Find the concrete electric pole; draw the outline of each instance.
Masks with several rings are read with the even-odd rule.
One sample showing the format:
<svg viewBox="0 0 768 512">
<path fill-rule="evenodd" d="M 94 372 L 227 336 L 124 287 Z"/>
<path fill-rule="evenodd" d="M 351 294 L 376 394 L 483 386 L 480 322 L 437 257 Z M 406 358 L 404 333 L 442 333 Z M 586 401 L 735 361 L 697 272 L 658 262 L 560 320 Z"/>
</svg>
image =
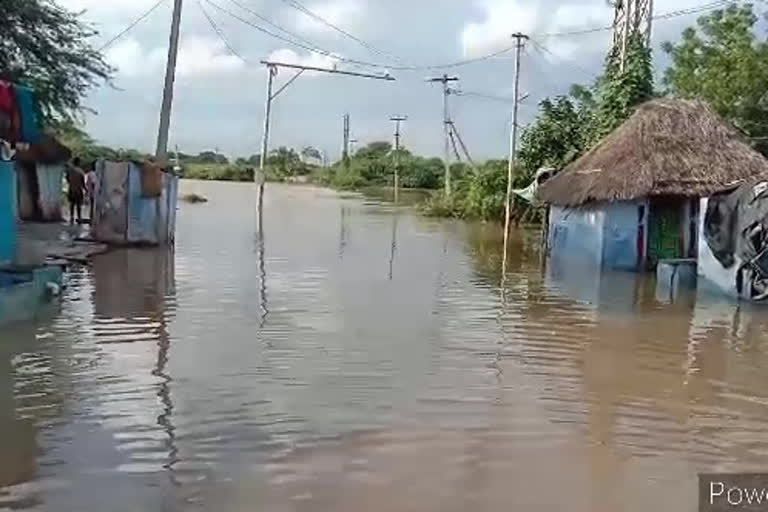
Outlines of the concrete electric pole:
<svg viewBox="0 0 768 512">
<path fill-rule="evenodd" d="M 400 127 L 402 122 L 407 120 L 407 116 L 392 116 L 389 120 L 395 123 L 395 131 L 394 135 L 395 139 L 395 147 L 394 158 L 395 162 L 394 169 L 394 174 L 393 187 L 395 204 L 398 200 L 399 190 L 400 164 L 401 166 L 400 157 L 400 142 L 401 136 Z"/>
<path fill-rule="evenodd" d="M 183 0 L 174 0 L 169 46 L 160 117 L 159 129 L 157 141 L 156 154 L 157 159 L 162 161 L 166 159 L 167 155 L 171 111 L 172 107 L 176 67 L 177 61 L 181 15 Z"/>
<path fill-rule="evenodd" d="M 260 61 L 267 69 L 267 87 L 265 101 L 265 111 L 259 170 L 254 177 L 257 184 L 257 201 L 258 223 L 261 224 L 265 177 L 264 172 L 269 149 L 269 139 L 271 119 L 271 110 L 272 102 L 288 87 L 306 71 L 311 71 L 332 74 L 337 74 L 365 78 L 392 81 L 396 80 L 388 74 L 378 75 L 333 69 L 269 61 Z M 274 78 L 277 74 L 279 68 L 293 69 L 297 72 L 283 84 L 277 91 L 273 92 Z M 180 4 L 182 0 L 175 0 Z"/>
<path fill-rule="evenodd" d="M 510 131 L 510 152 L 509 156 L 506 199 L 505 212 L 504 241 L 505 256 L 502 260 L 506 261 L 506 252 L 510 226 L 512 199 L 512 190 L 514 174 L 514 168 L 516 157 L 517 147 L 518 116 L 520 99 L 519 90 L 521 58 L 521 53 L 528 36 L 520 33 L 516 33 L 511 36 L 516 40 L 515 51 L 515 68 L 514 85 L 513 108 L 512 125 Z"/>
<path fill-rule="evenodd" d="M 350 114 L 344 114 L 343 119 L 343 131 L 342 154 L 342 159 L 345 164 L 346 165 L 350 156 L 350 133 L 351 129 L 350 124 Z"/>
<path fill-rule="evenodd" d="M 449 87 L 449 83 L 458 81 L 459 77 L 451 76 L 445 74 L 440 77 L 436 77 L 427 79 L 428 82 L 436 83 L 438 82 L 442 83 L 443 97 L 443 116 L 444 138 L 444 164 L 445 168 L 444 172 L 445 190 L 446 197 L 451 197 L 451 186 L 450 163 L 449 159 L 450 155 L 450 138 L 451 130 L 450 126 L 451 120 L 448 105 L 448 95 L 452 92 Z"/>
</svg>

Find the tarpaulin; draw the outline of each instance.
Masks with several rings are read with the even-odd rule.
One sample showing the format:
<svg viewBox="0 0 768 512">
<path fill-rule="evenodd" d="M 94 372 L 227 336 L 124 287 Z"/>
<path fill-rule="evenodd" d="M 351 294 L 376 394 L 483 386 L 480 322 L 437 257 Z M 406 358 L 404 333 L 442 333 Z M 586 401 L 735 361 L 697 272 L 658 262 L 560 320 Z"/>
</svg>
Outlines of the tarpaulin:
<svg viewBox="0 0 768 512">
<path fill-rule="evenodd" d="M 713 195 L 708 202 L 704 223 L 704 236 L 710 250 L 719 263 L 726 269 L 736 266 L 735 288 L 739 296 L 756 301 L 768 300 L 768 182 L 761 182 L 757 184 L 745 184 L 733 190 Z"/>
</svg>

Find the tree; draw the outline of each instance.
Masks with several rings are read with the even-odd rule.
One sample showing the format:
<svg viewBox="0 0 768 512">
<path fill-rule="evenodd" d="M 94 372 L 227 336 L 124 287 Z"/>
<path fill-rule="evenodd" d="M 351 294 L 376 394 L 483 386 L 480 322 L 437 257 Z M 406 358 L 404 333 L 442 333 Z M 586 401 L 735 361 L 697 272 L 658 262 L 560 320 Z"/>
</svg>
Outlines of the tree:
<svg viewBox="0 0 768 512">
<path fill-rule="evenodd" d="M 354 156 L 357 158 L 378 159 L 387 156 L 392 150 L 392 145 L 390 142 L 382 141 L 374 141 L 359 149 Z"/>
<path fill-rule="evenodd" d="M 560 96 L 553 99 L 548 98 L 539 103 L 539 115 L 534 123 L 522 133 L 519 155 L 520 161 L 525 171 L 526 183 L 537 169 L 547 166 L 561 168 L 580 155 L 588 146 L 592 136 L 590 127 L 593 123 L 594 102 L 587 89 L 574 87 L 574 96 Z"/>
<path fill-rule="evenodd" d="M 196 157 L 192 158 L 195 163 L 218 164 L 228 164 L 229 162 L 228 158 L 224 155 L 213 151 L 206 151 L 199 153 Z"/>
<path fill-rule="evenodd" d="M 311 146 L 305 146 L 301 151 L 301 157 L 306 161 L 310 160 L 314 160 L 321 163 L 323 162 L 323 156 L 322 152 L 318 149 Z"/>
<path fill-rule="evenodd" d="M 285 147 L 280 147 L 271 152 L 266 162 L 272 172 L 276 173 L 277 177 L 282 178 L 294 176 L 304 175 L 308 173 L 308 169 L 303 163 L 298 153 L 293 149 Z"/>
<path fill-rule="evenodd" d="M 604 74 L 599 78 L 597 85 L 598 97 L 594 128 L 592 134 L 593 142 L 597 142 L 622 124 L 631 114 L 635 106 L 652 98 L 654 94 L 653 84 L 652 58 L 650 49 L 646 43 L 645 35 L 636 31 L 628 38 L 624 70 L 620 70 L 620 58 L 618 49 L 613 48 L 607 57 Z"/>
<path fill-rule="evenodd" d="M 61 8 L 51 0 L 3 0 L 0 10 L 0 73 L 2 78 L 28 85 L 36 91 L 45 121 L 76 119 L 84 109 L 82 100 L 91 88 L 104 81 L 109 81 L 114 71 L 105 61 L 102 54 L 91 47 L 88 42 L 97 32 L 81 21 L 78 15 Z"/>
<path fill-rule="evenodd" d="M 677 44 L 666 42 L 661 48 L 671 57 L 672 63 L 665 72 L 663 82 L 668 92 L 681 97 L 705 100 L 721 115 L 751 137 L 760 138 L 768 136 L 768 100 L 768 43 L 758 40 L 754 31 L 758 19 L 750 4 L 741 6 L 733 5 L 723 10 L 715 11 L 698 19 L 696 27 L 688 27 Z M 768 156 L 768 147 L 759 148 Z"/>
</svg>

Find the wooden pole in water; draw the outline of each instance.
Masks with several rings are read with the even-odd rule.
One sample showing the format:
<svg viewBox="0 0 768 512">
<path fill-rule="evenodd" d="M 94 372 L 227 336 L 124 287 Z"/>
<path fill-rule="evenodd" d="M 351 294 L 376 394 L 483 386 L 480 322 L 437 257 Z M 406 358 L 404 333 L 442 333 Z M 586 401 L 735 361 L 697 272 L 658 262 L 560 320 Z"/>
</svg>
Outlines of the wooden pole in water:
<svg viewBox="0 0 768 512">
<path fill-rule="evenodd" d="M 516 158 L 519 103 L 520 102 L 519 91 L 521 56 L 521 51 L 528 36 L 520 33 L 516 33 L 511 36 L 516 40 L 515 68 L 514 87 L 513 110 L 512 124 L 510 132 L 510 151 L 508 165 L 507 189 L 506 194 L 504 236 L 503 273 L 506 274 L 506 254 L 509 234 L 511 214 L 512 192 L 514 165 Z"/>
</svg>

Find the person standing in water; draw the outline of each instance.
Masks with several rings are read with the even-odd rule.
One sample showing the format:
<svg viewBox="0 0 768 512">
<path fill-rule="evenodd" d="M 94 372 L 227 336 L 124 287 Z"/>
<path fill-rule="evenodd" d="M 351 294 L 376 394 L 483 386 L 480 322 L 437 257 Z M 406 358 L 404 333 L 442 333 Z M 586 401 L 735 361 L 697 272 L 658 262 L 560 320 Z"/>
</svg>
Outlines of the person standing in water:
<svg viewBox="0 0 768 512">
<path fill-rule="evenodd" d="M 68 186 L 68 198 L 70 210 L 70 224 L 74 224 L 75 220 L 75 213 L 78 222 L 82 220 L 82 209 L 85 193 L 85 173 L 80 166 L 80 158 L 75 158 L 67 168 L 66 174 Z"/>
</svg>

